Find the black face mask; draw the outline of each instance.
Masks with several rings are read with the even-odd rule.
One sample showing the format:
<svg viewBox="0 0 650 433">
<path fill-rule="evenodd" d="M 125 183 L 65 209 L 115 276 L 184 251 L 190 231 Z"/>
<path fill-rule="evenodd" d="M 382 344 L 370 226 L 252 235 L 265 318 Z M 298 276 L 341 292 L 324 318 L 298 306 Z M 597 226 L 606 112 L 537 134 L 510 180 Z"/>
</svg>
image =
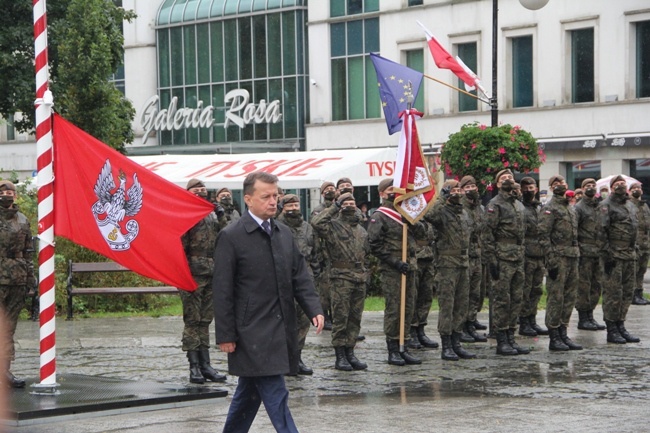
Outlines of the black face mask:
<svg viewBox="0 0 650 433">
<path fill-rule="evenodd" d="M 208 195 L 207 192 L 200 192 L 196 193 L 197 196 L 203 198 L 203 199 L 207 199 Z"/>
<path fill-rule="evenodd" d="M 559 185 L 555 187 L 554 187 L 553 191 L 554 195 L 562 196 L 566 193 L 567 189 L 568 188 L 564 185 Z"/>
<path fill-rule="evenodd" d="M 323 196 L 326 200 L 333 200 L 335 197 L 335 191 L 328 191 L 324 193 Z"/>
<path fill-rule="evenodd" d="M 220 202 L 223 206 L 227 206 L 232 205 L 232 197 L 223 197 Z"/>
<path fill-rule="evenodd" d="M 12 196 L 1 196 L 0 199 L 0 206 L 7 209 L 11 207 L 14 203 L 14 197 Z"/>
<path fill-rule="evenodd" d="M 344 188 L 340 190 L 340 193 L 341 195 L 347 193 L 351 193 L 353 192 L 353 188 Z"/>
<path fill-rule="evenodd" d="M 396 194 L 392 193 L 390 194 L 388 194 L 386 200 L 390 202 L 393 202 L 395 199 Z"/>
<path fill-rule="evenodd" d="M 350 223 L 352 225 L 357 225 L 360 221 L 359 213 L 357 213 L 356 207 L 352 206 L 348 206 L 341 209 L 341 219 L 346 222 Z"/>
<path fill-rule="evenodd" d="M 626 185 L 622 184 L 620 185 L 619 185 L 614 189 L 614 193 L 617 195 L 622 196 L 626 194 L 627 189 Z"/>
<path fill-rule="evenodd" d="M 586 188 L 584 192 L 584 195 L 590 198 L 593 198 L 596 194 L 596 189 L 594 188 Z"/>
<path fill-rule="evenodd" d="M 640 198 L 642 195 L 642 191 L 640 190 L 635 190 L 632 192 L 632 196 L 635 198 Z"/>
<path fill-rule="evenodd" d="M 471 200 L 475 200 L 479 198 L 478 190 L 469 190 L 467 191 L 466 192 L 466 197 Z"/>
<path fill-rule="evenodd" d="M 512 191 L 514 184 L 515 183 L 511 180 L 504 180 L 501 185 L 501 187 L 500 189 L 505 192 L 509 192 Z"/>
<path fill-rule="evenodd" d="M 522 196 L 523 194 L 523 199 L 526 201 L 532 201 L 535 197 L 535 191 L 523 191 Z"/>
<path fill-rule="evenodd" d="M 460 194 L 456 193 L 452 194 L 449 195 L 448 200 L 451 204 L 459 204 L 460 202 L 461 197 Z"/>
<path fill-rule="evenodd" d="M 298 210 L 288 210 L 284 212 L 286 217 L 289 219 L 294 220 L 300 220 L 302 219 L 302 215 L 300 211 Z"/>
</svg>

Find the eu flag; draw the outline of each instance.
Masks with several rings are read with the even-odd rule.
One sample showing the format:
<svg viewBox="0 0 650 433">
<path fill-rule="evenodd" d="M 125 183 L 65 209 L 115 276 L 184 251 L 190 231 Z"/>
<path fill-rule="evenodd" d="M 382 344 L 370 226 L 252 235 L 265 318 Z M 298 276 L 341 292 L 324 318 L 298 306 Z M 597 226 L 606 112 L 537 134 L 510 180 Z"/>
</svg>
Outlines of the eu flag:
<svg viewBox="0 0 650 433">
<path fill-rule="evenodd" d="M 421 83 L 423 78 L 423 74 L 412 69 L 382 57 L 372 52 L 370 56 L 376 71 L 381 102 L 390 135 L 402 129 L 402 120 L 398 114 L 407 108 L 409 93 L 412 93 L 413 101 L 417 98 Z"/>
</svg>

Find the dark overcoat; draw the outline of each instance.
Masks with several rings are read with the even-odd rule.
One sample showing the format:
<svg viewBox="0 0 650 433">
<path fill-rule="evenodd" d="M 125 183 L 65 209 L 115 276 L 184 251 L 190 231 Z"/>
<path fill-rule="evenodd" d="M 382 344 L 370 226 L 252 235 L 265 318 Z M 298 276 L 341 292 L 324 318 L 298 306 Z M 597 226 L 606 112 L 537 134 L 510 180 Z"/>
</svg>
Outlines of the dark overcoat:
<svg viewBox="0 0 650 433">
<path fill-rule="evenodd" d="M 309 318 L 323 314 L 322 309 L 311 278 L 308 273 L 305 260 L 294 241 L 290 227 L 272 220 L 273 235 L 269 237 L 246 211 L 239 220 L 219 232 L 214 256 L 213 297 L 217 343 L 236 342 L 236 350 L 228 355 L 229 373 L 238 376 L 265 376 L 297 373 L 299 362 L 296 314 L 294 299 L 299 303 Z"/>
</svg>

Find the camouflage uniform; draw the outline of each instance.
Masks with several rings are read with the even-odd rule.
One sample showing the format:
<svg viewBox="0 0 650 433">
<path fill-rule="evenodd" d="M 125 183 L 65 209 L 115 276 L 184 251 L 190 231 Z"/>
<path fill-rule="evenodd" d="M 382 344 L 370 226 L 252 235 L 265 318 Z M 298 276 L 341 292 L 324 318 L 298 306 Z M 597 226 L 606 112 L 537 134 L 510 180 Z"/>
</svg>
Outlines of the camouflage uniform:
<svg viewBox="0 0 650 433">
<path fill-rule="evenodd" d="M 477 315 L 482 307 L 484 295 L 482 282 L 483 278 L 483 270 L 481 254 L 481 237 L 482 227 L 484 223 L 484 212 L 480 200 L 473 201 L 466 197 L 462 197 L 462 201 L 463 207 L 469 216 L 471 227 L 471 234 L 469 248 L 469 299 L 467 321 L 473 324 L 477 319 Z"/>
<path fill-rule="evenodd" d="M 312 225 L 318 234 L 324 241 L 323 247 L 331 258 L 330 267 L 332 318 L 332 347 L 355 347 L 356 339 L 359 334 L 366 292 L 367 270 L 367 257 L 369 253 L 368 234 L 358 222 L 350 222 L 347 217 L 339 214 L 339 210 L 335 205 L 330 207 L 316 215 L 312 221 Z"/>
<path fill-rule="evenodd" d="M 576 301 L 576 308 L 579 312 L 588 312 L 591 316 L 598 303 L 601 295 L 602 285 L 602 267 L 600 261 L 600 252 L 602 248 L 602 228 L 599 214 L 597 208 L 599 201 L 597 197 L 589 197 L 585 195 L 575 206 L 578 222 L 578 241 L 580 250 L 578 291 Z"/>
<path fill-rule="evenodd" d="M 523 201 L 525 222 L 525 236 L 524 243 L 525 247 L 524 282 L 522 305 L 520 317 L 525 318 L 535 318 L 538 308 L 538 304 L 543 293 L 543 282 L 545 270 L 544 265 L 544 252 L 540 240 L 538 229 L 538 222 L 540 202 L 536 200 Z"/>
<path fill-rule="evenodd" d="M 194 292 L 179 290 L 183 306 L 183 313 L 184 327 L 182 339 L 182 351 L 194 351 L 210 347 L 209 336 L 209 326 L 214 317 L 212 297 L 213 257 L 218 232 L 227 224 L 225 217 L 218 219 L 213 211 L 181 237 L 182 242 L 192 275 L 198 286 Z"/>
<path fill-rule="evenodd" d="M 638 292 L 638 296 L 642 296 L 643 290 L 643 280 L 648 266 L 648 262 L 650 259 L 650 210 L 645 201 L 632 197 L 631 196 L 630 201 L 636 208 L 638 210 L 637 215 L 638 224 L 637 239 L 638 254 L 635 286 L 635 290 Z"/>
<path fill-rule="evenodd" d="M 417 260 L 417 279 L 416 286 L 417 294 L 415 304 L 415 308 L 411 327 L 426 326 L 428 317 L 431 307 L 433 298 L 433 290 L 435 273 L 434 266 L 434 256 L 432 247 L 432 243 L 434 238 L 434 232 L 432 226 L 425 222 L 425 229 L 415 233 L 417 248 L 416 256 Z"/>
<path fill-rule="evenodd" d="M 7 359 L 12 361 L 15 357 L 15 345 L 13 340 L 19 315 L 25 304 L 25 299 L 28 289 L 35 286 L 35 278 L 32 257 L 33 251 L 32 236 L 28 219 L 14 205 L 9 208 L 0 207 L 0 301 L 6 317 L 7 329 L 3 336 Z"/>
<path fill-rule="evenodd" d="M 240 219 L 240 215 L 238 211 L 231 205 L 229 206 L 224 206 L 225 213 L 225 217 L 227 221 L 227 225 L 229 225 L 235 222 Z"/>
<path fill-rule="evenodd" d="M 303 221 L 302 217 L 298 218 L 288 218 L 285 213 L 281 213 L 276 220 L 285 224 L 291 229 L 298 248 L 305 258 L 309 265 L 307 269 L 312 278 L 318 275 L 320 270 L 320 266 L 315 254 L 317 242 L 316 236 L 311 225 Z M 298 328 L 298 349 L 301 353 L 304 347 L 306 339 L 311 323 L 298 303 L 295 302 Z"/>
<path fill-rule="evenodd" d="M 331 318 L 331 306 L 330 293 L 331 289 L 330 276 L 330 261 L 324 248 L 325 241 L 319 236 L 316 252 L 315 251 L 316 257 L 320 264 L 320 273 L 315 279 L 315 286 L 320 298 L 321 304 L 327 318 Z M 325 200 L 313 209 L 310 216 L 311 222 L 320 213 L 334 204 L 333 200 Z"/>
<path fill-rule="evenodd" d="M 483 247 L 493 264 L 495 260 L 499 268 L 499 280 L 492 280 L 492 293 L 494 330 L 503 331 L 516 328 L 516 326 L 522 303 L 524 278 L 523 270 L 524 256 L 524 212 L 523 205 L 507 192 L 499 191 L 498 195 L 493 198 L 486 207 L 486 227 Z"/>
<path fill-rule="evenodd" d="M 568 325 L 574 307 L 578 285 L 578 258 L 580 254 L 578 244 L 578 221 L 574 208 L 568 204 L 568 199 L 562 196 L 554 195 L 550 201 L 541 209 L 539 220 L 539 233 L 540 241 L 546 260 L 549 275 L 546 285 L 548 295 L 545 321 L 549 331 L 560 327 Z M 557 269 L 557 275 L 553 278 L 554 269 Z"/>
</svg>

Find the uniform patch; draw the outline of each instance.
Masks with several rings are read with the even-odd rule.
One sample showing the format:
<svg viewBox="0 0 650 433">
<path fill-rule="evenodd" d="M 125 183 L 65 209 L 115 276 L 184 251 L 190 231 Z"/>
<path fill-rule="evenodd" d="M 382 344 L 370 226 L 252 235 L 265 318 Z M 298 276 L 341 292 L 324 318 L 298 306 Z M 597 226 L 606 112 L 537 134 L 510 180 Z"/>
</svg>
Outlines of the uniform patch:
<svg viewBox="0 0 650 433">
<path fill-rule="evenodd" d="M 494 213 L 494 209 L 489 207 L 487 209 L 488 214 L 489 213 Z"/>
<path fill-rule="evenodd" d="M 371 224 L 372 223 L 375 223 L 377 221 L 374 219 L 370 219 Z"/>
<path fill-rule="evenodd" d="M 550 215 L 552 212 L 549 210 L 545 210 L 544 213 L 548 215 Z"/>
</svg>

